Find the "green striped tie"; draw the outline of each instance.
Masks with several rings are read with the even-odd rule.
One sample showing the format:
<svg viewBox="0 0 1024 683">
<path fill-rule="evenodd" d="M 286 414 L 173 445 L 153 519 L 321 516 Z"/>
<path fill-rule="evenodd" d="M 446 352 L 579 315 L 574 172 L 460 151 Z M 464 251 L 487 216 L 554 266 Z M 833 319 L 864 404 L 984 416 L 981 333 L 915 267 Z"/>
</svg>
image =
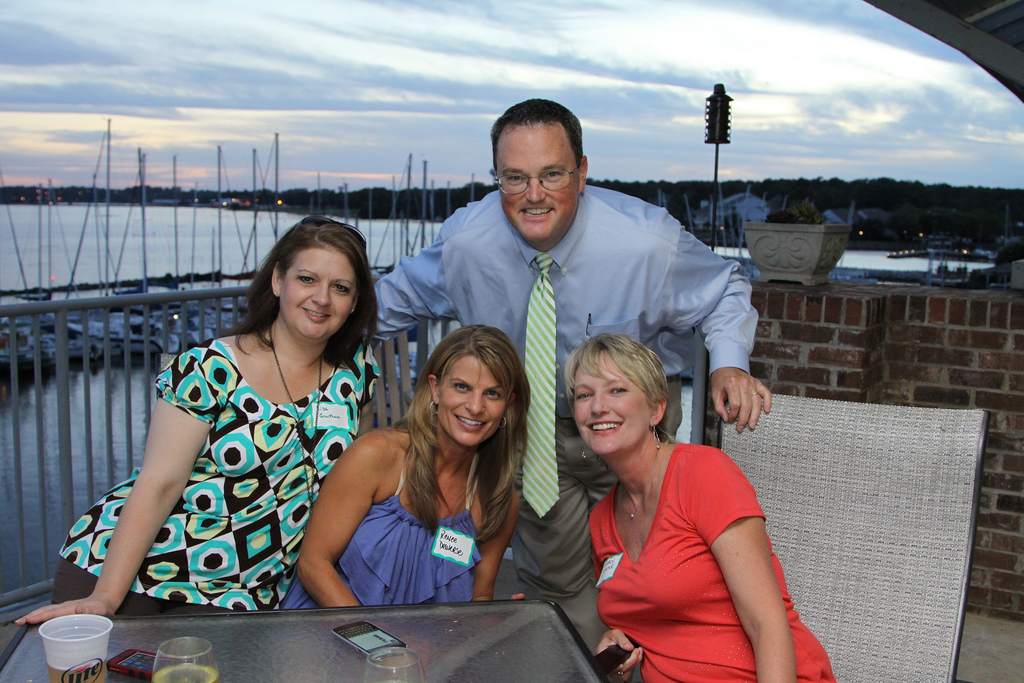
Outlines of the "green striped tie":
<svg viewBox="0 0 1024 683">
<path fill-rule="evenodd" d="M 526 330 L 525 365 L 531 389 L 531 400 L 527 418 L 528 442 L 523 466 L 524 484 L 524 496 L 539 517 L 543 517 L 559 498 L 559 491 L 555 453 L 556 341 L 556 312 L 552 285 L 548 273 L 553 261 L 547 253 L 541 252 L 535 258 L 540 272 L 530 297 Z"/>
</svg>

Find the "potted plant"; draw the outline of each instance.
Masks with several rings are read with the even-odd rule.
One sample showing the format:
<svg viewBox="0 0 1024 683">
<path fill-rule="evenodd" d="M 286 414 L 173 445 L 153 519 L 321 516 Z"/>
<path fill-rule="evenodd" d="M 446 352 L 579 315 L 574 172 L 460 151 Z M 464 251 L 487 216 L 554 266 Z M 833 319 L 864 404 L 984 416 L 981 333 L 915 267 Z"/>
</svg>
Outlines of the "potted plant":
<svg viewBox="0 0 1024 683">
<path fill-rule="evenodd" d="M 839 261 L 848 242 L 851 226 L 844 224 L 826 224 L 824 217 L 810 201 L 801 201 L 783 210 L 770 213 L 764 222 L 744 222 L 744 228 L 748 253 L 760 271 L 759 280 L 795 282 L 807 285 L 818 285 L 827 283 L 829 273 Z"/>
</svg>

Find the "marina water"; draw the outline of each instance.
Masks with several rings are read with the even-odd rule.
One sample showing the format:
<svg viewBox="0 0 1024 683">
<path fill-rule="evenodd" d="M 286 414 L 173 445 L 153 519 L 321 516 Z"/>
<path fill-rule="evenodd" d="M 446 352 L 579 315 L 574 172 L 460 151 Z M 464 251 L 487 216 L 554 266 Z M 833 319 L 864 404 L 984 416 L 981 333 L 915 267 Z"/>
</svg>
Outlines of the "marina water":
<svg viewBox="0 0 1024 683">
<path fill-rule="evenodd" d="M 207 206 L 184 207 L 146 206 L 144 235 L 141 208 L 137 205 L 111 205 L 108 219 L 105 205 L 17 205 L 5 205 L 0 211 L 0 292 L 54 289 L 54 298 L 64 298 L 69 283 L 91 286 L 83 295 L 96 295 L 94 285 L 142 280 L 145 271 L 149 279 L 178 276 L 185 285 L 191 273 L 209 274 L 219 270 L 227 276 L 253 271 L 275 242 L 275 222 L 278 235 L 306 215 L 284 211 L 277 212 L 219 209 Z M 436 227 L 428 223 L 426 241 L 415 233 L 421 227 L 415 222 L 405 230 L 398 220 L 359 220 L 353 217 L 348 220 L 368 237 L 371 266 L 384 269 L 394 264 L 396 254 L 411 252 L 423 241 L 431 243 Z M 4 296 L 3 304 L 18 301 Z M 331 216 L 342 221 L 344 216 Z"/>
</svg>

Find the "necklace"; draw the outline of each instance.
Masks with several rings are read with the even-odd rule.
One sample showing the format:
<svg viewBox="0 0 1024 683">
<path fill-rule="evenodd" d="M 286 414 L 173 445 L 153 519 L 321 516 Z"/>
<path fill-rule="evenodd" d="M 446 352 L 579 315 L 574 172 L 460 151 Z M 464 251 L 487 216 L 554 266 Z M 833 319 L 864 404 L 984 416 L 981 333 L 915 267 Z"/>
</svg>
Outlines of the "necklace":
<svg viewBox="0 0 1024 683">
<path fill-rule="evenodd" d="M 635 515 L 635 514 L 638 510 L 638 506 L 635 506 L 633 512 L 626 511 L 630 518 L 633 519 Z M 624 498 L 623 502 L 625 503 L 628 498 L 628 494 L 624 494 Z"/>
<path fill-rule="evenodd" d="M 323 357 L 321 353 L 318 363 L 318 383 L 313 407 L 314 413 L 314 427 L 313 438 L 307 434 L 304 427 L 304 422 L 298 414 L 298 409 L 296 406 L 296 430 L 302 449 L 312 457 L 315 449 L 315 442 L 318 428 L 320 388 L 322 384 L 322 377 Z M 290 404 L 294 405 L 295 401 L 290 392 L 281 367 L 271 335 L 270 344 L 276 366 Z"/>
<path fill-rule="evenodd" d="M 659 438 L 655 427 L 653 431 L 656 444 L 656 450 L 654 467 L 652 469 L 652 474 L 657 468 L 657 462 L 658 458 L 657 451 L 659 451 L 662 445 Z M 625 510 L 631 519 L 635 518 L 635 513 L 639 510 L 639 505 L 635 505 L 632 513 L 627 510 Z M 629 499 L 629 495 L 623 488 L 623 506 L 625 506 L 625 502 Z M 645 486 L 641 493 L 641 502 L 643 502 L 643 496 L 648 486 Z"/>
</svg>

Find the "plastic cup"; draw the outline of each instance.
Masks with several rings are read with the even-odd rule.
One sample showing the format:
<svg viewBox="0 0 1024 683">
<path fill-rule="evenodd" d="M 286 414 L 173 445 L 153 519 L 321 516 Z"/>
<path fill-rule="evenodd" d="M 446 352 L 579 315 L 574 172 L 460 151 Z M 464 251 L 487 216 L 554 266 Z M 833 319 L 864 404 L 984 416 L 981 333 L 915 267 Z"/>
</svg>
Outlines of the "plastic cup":
<svg viewBox="0 0 1024 683">
<path fill-rule="evenodd" d="M 425 683 L 425 673 L 418 653 L 410 649 L 402 647 L 387 647 L 372 651 L 367 657 L 364 675 L 363 683 Z"/>
<path fill-rule="evenodd" d="M 105 616 L 86 614 L 75 614 L 55 618 L 40 625 L 39 633 L 43 640 L 50 683 L 103 683 L 105 679 L 105 665 L 109 635 L 113 622 Z"/>
</svg>

